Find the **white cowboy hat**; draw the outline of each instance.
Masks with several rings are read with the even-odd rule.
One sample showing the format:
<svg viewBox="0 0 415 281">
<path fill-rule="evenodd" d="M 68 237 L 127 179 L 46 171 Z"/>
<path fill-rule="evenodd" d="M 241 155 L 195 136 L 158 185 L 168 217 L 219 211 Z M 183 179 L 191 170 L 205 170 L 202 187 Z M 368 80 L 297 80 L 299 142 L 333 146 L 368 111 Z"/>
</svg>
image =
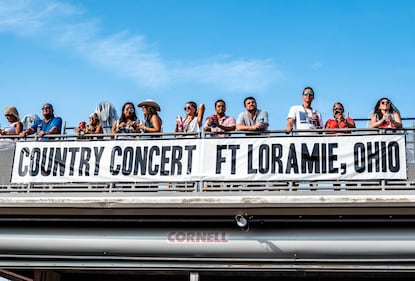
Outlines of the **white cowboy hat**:
<svg viewBox="0 0 415 281">
<path fill-rule="evenodd" d="M 149 106 L 153 107 L 156 111 L 160 111 L 161 110 L 159 105 L 153 100 L 149 99 L 143 101 L 138 104 L 138 107 Z"/>
</svg>

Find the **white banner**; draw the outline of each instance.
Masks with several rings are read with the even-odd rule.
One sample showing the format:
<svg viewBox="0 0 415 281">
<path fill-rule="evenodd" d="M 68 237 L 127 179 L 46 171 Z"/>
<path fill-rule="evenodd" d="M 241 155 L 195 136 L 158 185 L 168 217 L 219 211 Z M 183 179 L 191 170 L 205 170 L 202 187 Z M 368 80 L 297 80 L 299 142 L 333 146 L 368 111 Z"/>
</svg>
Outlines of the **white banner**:
<svg viewBox="0 0 415 281">
<path fill-rule="evenodd" d="M 191 139 L 156 139 L 134 140 L 42 142 L 17 142 L 14 159 L 12 179 L 12 183 L 51 182 L 56 183 L 79 182 L 166 182 L 210 180 L 215 181 L 240 181 L 327 180 L 406 179 L 406 161 L 404 136 L 395 134 L 358 136 L 348 135 L 285 137 L 253 138 Z"/>
</svg>

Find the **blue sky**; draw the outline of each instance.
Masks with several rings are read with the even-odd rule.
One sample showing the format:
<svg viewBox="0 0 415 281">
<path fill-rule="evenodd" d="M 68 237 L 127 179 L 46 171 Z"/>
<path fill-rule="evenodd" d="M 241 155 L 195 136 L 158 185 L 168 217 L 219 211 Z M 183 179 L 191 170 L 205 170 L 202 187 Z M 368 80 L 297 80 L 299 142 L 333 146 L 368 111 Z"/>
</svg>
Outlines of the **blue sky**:
<svg viewBox="0 0 415 281">
<path fill-rule="evenodd" d="M 206 115 L 213 113 L 213 102 L 220 97 L 227 102 L 227 113 L 236 117 L 243 110 L 243 99 L 248 96 L 256 97 L 259 108 L 268 110 L 271 130 L 284 129 L 289 106 L 301 103 L 301 91 L 306 86 L 312 86 L 317 94 L 313 106 L 321 111 L 325 120 L 331 116 L 332 103 L 341 101 L 352 118 L 366 118 L 379 98 L 388 96 L 400 110 L 403 117 L 415 117 L 414 104 L 410 93 L 415 74 L 415 1 L 349 0 L 328 1 L 310 0 L 114 0 L 41 1 L 21 0 L 0 0 L 0 42 L 2 49 L 0 56 L 0 108 L 15 104 L 22 116 L 31 113 L 41 114 L 42 103 L 50 102 L 54 105 L 56 114 L 61 116 L 70 127 L 87 118 L 100 101 L 111 101 L 120 113 L 122 104 L 127 101 L 136 103 L 149 98 L 156 100 L 161 106 L 164 132 L 173 131 L 176 114 L 184 115 L 183 105 L 190 100 L 207 105 Z M 0 120 L 2 127 L 7 122 L 3 115 Z"/>
</svg>

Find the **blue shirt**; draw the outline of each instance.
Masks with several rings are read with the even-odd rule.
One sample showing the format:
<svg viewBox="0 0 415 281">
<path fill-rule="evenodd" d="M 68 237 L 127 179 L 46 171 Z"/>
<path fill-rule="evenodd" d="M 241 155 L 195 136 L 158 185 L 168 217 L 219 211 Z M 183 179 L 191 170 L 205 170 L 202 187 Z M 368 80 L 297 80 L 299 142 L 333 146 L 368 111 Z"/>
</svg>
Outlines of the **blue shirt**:
<svg viewBox="0 0 415 281">
<path fill-rule="evenodd" d="M 39 125 L 41 124 L 41 130 L 48 134 L 49 131 L 54 127 L 56 127 L 58 130 L 58 134 L 61 134 L 62 124 L 62 119 L 59 117 L 54 117 L 50 119 L 47 123 L 44 119 L 35 121 L 31 128 L 36 132 Z"/>
</svg>

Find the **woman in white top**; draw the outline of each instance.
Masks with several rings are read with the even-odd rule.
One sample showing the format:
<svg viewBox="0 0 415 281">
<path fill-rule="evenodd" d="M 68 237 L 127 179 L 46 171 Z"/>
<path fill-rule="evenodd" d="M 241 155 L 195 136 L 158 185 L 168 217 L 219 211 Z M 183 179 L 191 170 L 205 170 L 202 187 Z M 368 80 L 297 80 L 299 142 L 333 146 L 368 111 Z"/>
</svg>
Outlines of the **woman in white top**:
<svg viewBox="0 0 415 281">
<path fill-rule="evenodd" d="M 200 128 L 202 125 L 205 108 L 205 104 L 200 104 L 198 108 L 196 103 L 192 101 L 190 101 L 185 104 L 184 108 L 186 115 L 183 119 L 181 116 L 177 116 L 176 123 L 175 132 L 184 133 L 198 133 L 200 132 Z"/>
<path fill-rule="evenodd" d="M 23 128 L 23 124 L 20 120 L 19 114 L 15 106 L 10 106 L 6 108 L 5 107 L 4 114 L 7 119 L 9 123 L 9 125 L 8 125 L 2 129 L 0 129 L 0 133 L 3 135 L 17 135 L 22 132 Z"/>
</svg>

